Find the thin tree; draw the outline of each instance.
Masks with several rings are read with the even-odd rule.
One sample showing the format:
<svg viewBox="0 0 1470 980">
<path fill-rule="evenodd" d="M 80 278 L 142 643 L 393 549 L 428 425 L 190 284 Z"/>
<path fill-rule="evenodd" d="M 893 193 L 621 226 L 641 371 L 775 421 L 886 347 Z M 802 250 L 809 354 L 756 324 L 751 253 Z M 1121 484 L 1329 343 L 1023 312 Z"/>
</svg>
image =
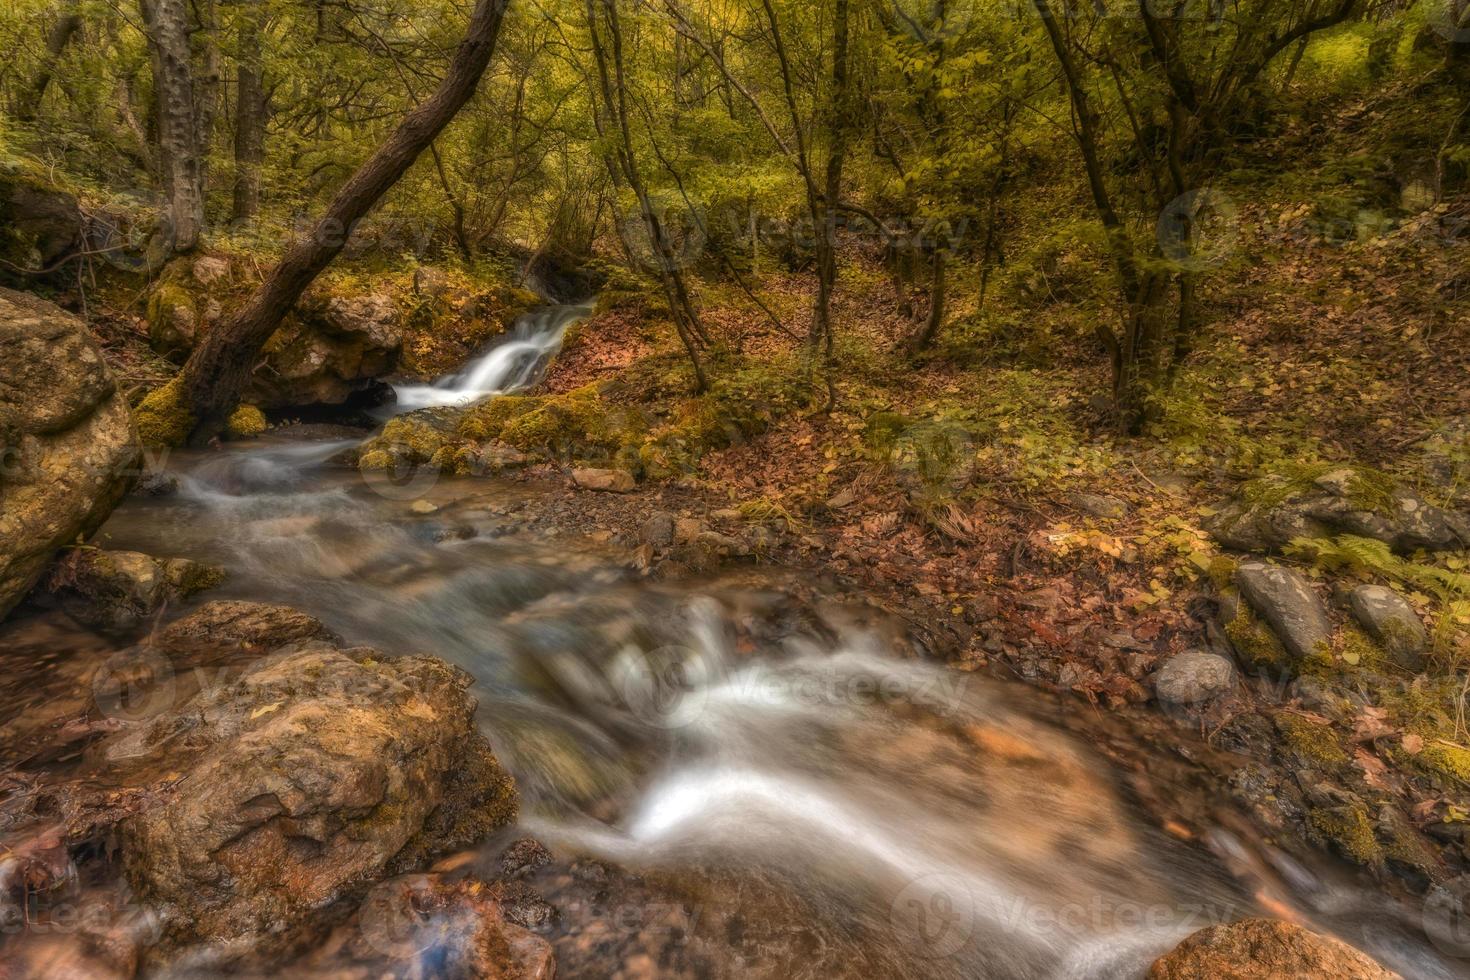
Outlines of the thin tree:
<svg viewBox="0 0 1470 980">
<path fill-rule="evenodd" d="M 140 0 L 153 67 L 158 138 L 174 251 L 187 253 L 197 245 L 204 225 L 204 167 L 202 139 L 191 52 L 189 6 L 187 0 Z"/>
<path fill-rule="evenodd" d="M 206 335 L 187 362 L 183 373 L 186 399 L 193 418 L 192 443 L 204 442 L 221 431 L 249 380 L 262 347 L 306 289 L 344 248 L 354 227 L 399 180 L 472 97 L 493 56 L 508 0 L 478 0 L 463 38 L 438 89 L 428 100 L 409 112 L 386 142 L 348 179 L 308 237 L 297 238 L 275 269 L 238 312 Z"/>
</svg>

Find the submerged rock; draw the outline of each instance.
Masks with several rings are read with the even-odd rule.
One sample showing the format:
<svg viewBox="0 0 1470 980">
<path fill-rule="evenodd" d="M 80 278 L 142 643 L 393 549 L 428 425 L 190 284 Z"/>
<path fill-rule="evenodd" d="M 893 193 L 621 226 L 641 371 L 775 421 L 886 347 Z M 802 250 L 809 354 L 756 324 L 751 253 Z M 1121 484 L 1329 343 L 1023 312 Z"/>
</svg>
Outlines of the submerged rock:
<svg viewBox="0 0 1470 980">
<path fill-rule="evenodd" d="M 225 578 L 224 570 L 187 559 L 158 559 L 136 552 L 89 549 L 72 552 L 59 562 L 52 575 L 52 587 L 66 613 L 79 622 L 100 630 L 120 632 L 134 629 L 170 604 L 219 585 Z"/>
<path fill-rule="evenodd" d="M 1272 980 L 1289 977 L 1299 980 L 1393 980 L 1398 976 L 1347 944 L 1280 920 L 1251 919 L 1198 931 L 1153 964 L 1148 974 L 1149 980 Z"/>
<path fill-rule="evenodd" d="M 1369 634 L 1382 645 L 1396 663 L 1411 670 L 1419 670 L 1423 665 L 1423 658 L 1430 646 L 1430 636 L 1418 615 L 1404 597 L 1390 588 L 1373 585 L 1361 585 L 1349 594 L 1349 602 L 1354 616 Z"/>
<path fill-rule="evenodd" d="M 384 976 L 412 975 L 426 959 L 433 961 L 432 975 L 447 978 L 483 978 L 487 980 L 555 980 L 556 964 L 551 943 L 509 919 L 494 889 L 477 880 L 450 881 L 435 875 L 409 875 L 385 881 L 372 890 L 342 932 L 343 943 L 328 943 L 297 965 L 307 976 L 333 976 L 346 980 L 376 980 Z"/>
<path fill-rule="evenodd" d="M 475 724 L 468 675 L 434 658 L 385 658 L 373 650 L 340 650 L 321 644 L 267 658 L 228 685 L 204 691 L 184 706 L 108 745 L 109 756 L 136 760 L 156 757 L 181 776 L 158 790 L 158 801 L 123 824 L 123 859 L 133 888 L 164 911 L 170 936 L 177 941 L 250 939 L 300 923 L 301 918 L 386 875 L 412 870 L 436 853 L 471 844 L 516 815 L 515 788 Z"/>
<path fill-rule="evenodd" d="M 159 635 L 157 645 L 167 648 L 203 643 L 270 650 L 317 641 L 336 643 L 339 638 L 315 618 L 286 606 L 240 601 L 216 601 L 207 603 L 189 615 L 169 625 Z"/>
<path fill-rule="evenodd" d="M 1262 562 L 1247 562 L 1236 570 L 1235 582 L 1245 600 L 1270 626 L 1289 654 L 1296 660 L 1307 658 L 1331 641 L 1332 630 L 1325 603 L 1300 574 L 1286 567 Z"/>
<path fill-rule="evenodd" d="M 0 289 L 0 618 L 4 617 L 39 580 L 58 549 L 96 531 L 123 495 L 141 449 L 126 402 L 82 322 L 49 303 L 26 294 Z"/>
</svg>

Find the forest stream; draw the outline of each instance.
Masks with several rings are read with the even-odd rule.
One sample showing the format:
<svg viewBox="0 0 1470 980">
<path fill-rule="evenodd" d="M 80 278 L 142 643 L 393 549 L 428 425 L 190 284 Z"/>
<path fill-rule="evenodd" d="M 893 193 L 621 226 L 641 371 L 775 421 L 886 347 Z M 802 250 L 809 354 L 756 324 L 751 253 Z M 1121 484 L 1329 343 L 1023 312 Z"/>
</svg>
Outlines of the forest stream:
<svg viewBox="0 0 1470 980">
<path fill-rule="evenodd" d="M 513 839 L 532 836 L 557 857 L 527 879 L 551 908 L 534 929 L 553 943 L 563 975 L 709 976 L 830 977 L 1133 977 L 1194 930 L 1258 913 L 1289 917 L 1356 944 L 1408 978 L 1451 977 L 1459 970 L 1427 943 L 1419 918 L 1331 867 L 1306 867 L 1224 825 L 1189 843 L 1158 829 L 1089 746 L 1047 721 L 1057 706 L 1030 688 L 930 664 L 856 594 L 798 604 L 786 586 L 805 571 L 765 566 L 714 580 L 646 582 L 612 549 L 573 534 L 533 533 L 524 526 L 537 486 L 443 477 L 410 484 L 366 478 L 339 460 L 353 442 L 305 432 L 169 458 L 178 493 L 128 499 L 102 531 L 108 547 L 208 561 L 229 571 L 218 597 L 288 604 L 319 618 L 348 641 L 395 654 L 434 654 L 472 674 L 481 725 L 521 792 L 520 821 L 463 857 L 463 866 L 490 866 Z M 51 611 L 8 622 L 0 632 L 0 722 L 9 723 L 76 694 L 75 678 L 127 657 L 127 649 Z M 401 392 L 403 408 L 446 404 L 530 384 L 580 308 L 557 308 L 527 317 L 510 340 L 450 379 Z M 5 758 L 9 776 L 28 784 L 56 777 L 110 783 L 111 761 L 83 747 Z M 110 917 L 149 917 L 115 873 L 104 879 L 74 874 L 67 894 Z M 142 704 L 175 703 L 212 681 L 210 673 L 179 671 L 112 713 L 124 728 Z M 155 975 L 212 975 L 220 951 L 201 948 Z M 48 942 L 45 931 L 6 929 L 11 948 Z M 275 966 L 273 975 L 331 975 L 330 966 Z"/>
</svg>

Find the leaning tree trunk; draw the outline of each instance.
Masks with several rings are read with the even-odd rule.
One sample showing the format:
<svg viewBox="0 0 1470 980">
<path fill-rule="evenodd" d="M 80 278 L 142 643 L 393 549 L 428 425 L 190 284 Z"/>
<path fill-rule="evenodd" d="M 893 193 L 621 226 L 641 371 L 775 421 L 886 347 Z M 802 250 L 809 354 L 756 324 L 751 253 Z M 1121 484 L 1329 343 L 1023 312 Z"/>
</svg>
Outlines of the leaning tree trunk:
<svg viewBox="0 0 1470 980">
<path fill-rule="evenodd" d="M 508 0 L 478 0 L 465 35 L 437 92 L 406 116 L 391 137 L 356 171 L 338 193 L 308 238 L 298 238 L 272 273 L 237 313 L 206 335 L 184 367 L 185 395 L 194 420 L 191 442 L 204 442 L 221 431 L 250 377 L 261 348 L 305 290 L 344 248 L 353 228 L 396 183 L 472 97 L 494 53 Z"/>
<path fill-rule="evenodd" d="M 242 5 L 238 30 L 237 98 L 234 143 L 235 169 L 233 216 L 238 222 L 254 218 L 258 212 L 260 203 L 261 176 L 268 108 L 263 79 L 261 31 L 262 9 L 261 0 L 247 0 Z"/>
<path fill-rule="evenodd" d="M 48 34 L 40 66 L 35 77 L 27 89 L 22 93 L 17 112 L 18 119 L 23 122 L 31 122 L 36 119 L 45 95 L 53 79 L 57 64 L 74 36 L 81 28 L 83 19 L 79 10 L 80 0 L 68 0 L 61 12 L 61 16 Z"/>
<path fill-rule="evenodd" d="M 197 245 L 204 223 L 203 162 L 191 58 L 189 9 L 187 0 L 140 0 L 146 26 L 154 73 L 159 145 L 174 251 L 188 252 Z"/>
</svg>

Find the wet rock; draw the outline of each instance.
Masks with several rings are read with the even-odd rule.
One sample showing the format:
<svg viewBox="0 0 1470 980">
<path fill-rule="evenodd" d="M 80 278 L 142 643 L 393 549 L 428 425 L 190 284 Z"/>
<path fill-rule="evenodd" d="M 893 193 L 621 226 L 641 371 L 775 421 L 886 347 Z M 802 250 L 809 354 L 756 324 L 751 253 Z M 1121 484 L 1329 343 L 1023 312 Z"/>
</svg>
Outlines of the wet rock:
<svg viewBox="0 0 1470 980">
<path fill-rule="evenodd" d="M 1433 506 L 1416 494 L 1399 487 L 1378 485 L 1384 481 L 1349 468 L 1337 469 L 1300 484 L 1281 478 L 1267 478 L 1258 492 L 1265 502 L 1235 501 L 1224 506 L 1206 522 L 1208 530 L 1225 546 L 1244 551 L 1270 552 L 1279 550 L 1298 537 L 1317 538 L 1345 534 L 1379 540 L 1402 554 L 1421 549 L 1439 551 L 1470 547 L 1470 515 Z"/>
<path fill-rule="evenodd" d="M 58 549 L 96 531 L 123 495 L 141 447 L 125 400 L 81 321 L 54 306 L 26 294 L 0 289 L 0 618 L 4 617 L 40 579 Z"/>
<path fill-rule="evenodd" d="M 1332 631 L 1325 604 L 1301 575 L 1287 567 L 1259 562 L 1247 562 L 1236 569 L 1235 582 L 1245 600 L 1270 626 L 1289 654 L 1296 660 L 1306 658 L 1330 641 Z"/>
<path fill-rule="evenodd" d="M 206 690 L 187 704 L 105 746 L 108 758 L 159 760 L 182 775 L 157 793 L 157 803 L 122 824 L 122 851 L 129 880 L 141 896 L 164 911 L 171 938 L 181 941 L 247 939 L 304 916 L 385 875 L 413 869 L 435 854 L 472 843 L 515 817 L 515 790 L 475 723 L 468 675 L 434 658 L 387 658 L 371 650 L 340 650 L 320 645 L 267 658 L 228 685 Z"/>
<path fill-rule="evenodd" d="M 545 846 L 533 838 L 522 838 L 513 843 L 500 857 L 500 874 L 507 878 L 518 878 L 530 874 L 552 862 L 552 855 Z"/>
<path fill-rule="evenodd" d="M 1194 934 L 1153 964 L 1148 974 L 1149 980 L 1274 980 L 1285 976 L 1307 980 L 1392 980 L 1397 977 L 1364 954 L 1336 939 L 1322 936 L 1292 924 L 1275 920 L 1249 919 L 1227 925 L 1210 927 Z"/>
<path fill-rule="evenodd" d="M 487 471 L 493 474 L 522 468 L 534 462 L 533 457 L 499 440 L 492 440 L 480 445 L 478 452 L 480 465 L 483 471 Z"/>
<path fill-rule="evenodd" d="M 427 408 L 404 414 L 389 421 L 380 432 L 362 444 L 358 451 L 358 467 L 365 472 L 387 472 L 398 474 L 431 464 L 436 468 L 441 468 L 442 456 L 457 439 L 460 413 L 453 408 Z"/>
<path fill-rule="evenodd" d="M 156 498 L 160 498 L 172 496 L 178 492 L 180 485 L 177 477 L 161 472 L 150 472 L 143 475 L 133 487 L 132 493 L 137 496 Z"/>
<path fill-rule="evenodd" d="M 409 508 L 411 512 L 417 515 L 429 515 L 435 513 L 441 508 L 429 500 L 423 499 L 412 502 Z"/>
<path fill-rule="evenodd" d="M 1063 499 L 1067 505 L 1089 516 L 1102 519 L 1123 519 L 1129 512 L 1128 504 L 1112 496 L 1080 493 L 1068 493 Z"/>
<path fill-rule="evenodd" d="M 1430 646 L 1430 637 L 1418 615 L 1404 597 L 1390 588 L 1373 585 L 1361 585 L 1349 594 L 1349 604 L 1355 618 L 1372 637 L 1382 644 L 1395 663 L 1412 670 L 1420 670 L 1423 665 L 1423 658 Z"/>
<path fill-rule="evenodd" d="M 84 624 L 103 631 L 122 632 L 134 629 L 158 613 L 167 605 L 219 585 L 226 576 L 222 569 L 186 559 L 158 559 L 136 552 L 88 549 L 73 551 L 59 562 L 52 574 L 52 588 L 68 615 Z"/>
<path fill-rule="evenodd" d="M 636 489 L 636 481 L 632 475 L 624 470 L 602 469 L 573 469 L 572 476 L 574 482 L 583 489 L 602 492 L 627 493 Z"/>
<path fill-rule="evenodd" d="M 337 636 L 315 618 L 286 606 L 240 601 L 213 601 L 205 604 L 191 614 L 170 624 L 159 635 L 158 642 L 162 647 L 179 646 L 204 642 L 258 649 L 266 651 L 318 641 L 330 643 L 338 642 Z"/>
<path fill-rule="evenodd" d="M 493 888 L 473 879 L 454 881 L 435 875 L 407 875 L 375 885 L 352 918 L 338 933 L 342 941 L 329 941 L 285 973 L 291 976 L 333 977 L 342 980 L 375 980 L 387 976 L 432 976 L 450 980 L 553 980 L 557 971 L 551 943 L 511 921 L 509 913 Z"/>
<path fill-rule="evenodd" d="M 1193 705 L 1208 701 L 1228 692 L 1235 682 L 1236 672 L 1233 663 L 1224 657 L 1196 650 L 1182 653 L 1168 660 L 1155 676 L 1154 683 L 1156 695 L 1162 703 L 1174 705 Z"/>
<path fill-rule="evenodd" d="M 1436 850 L 1418 831 L 1403 811 L 1390 804 L 1383 804 L 1378 811 L 1376 825 L 1377 836 L 1384 843 L 1384 853 L 1388 866 L 1416 892 L 1422 894 L 1434 883 L 1442 882 L 1447 877 L 1443 863 Z"/>
<path fill-rule="evenodd" d="M 640 527 L 639 536 L 640 543 L 648 545 L 657 550 L 664 550 L 674 545 L 676 529 L 674 517 L 666 512 L 659 512 L 654 514 Z"/>
</svg>

